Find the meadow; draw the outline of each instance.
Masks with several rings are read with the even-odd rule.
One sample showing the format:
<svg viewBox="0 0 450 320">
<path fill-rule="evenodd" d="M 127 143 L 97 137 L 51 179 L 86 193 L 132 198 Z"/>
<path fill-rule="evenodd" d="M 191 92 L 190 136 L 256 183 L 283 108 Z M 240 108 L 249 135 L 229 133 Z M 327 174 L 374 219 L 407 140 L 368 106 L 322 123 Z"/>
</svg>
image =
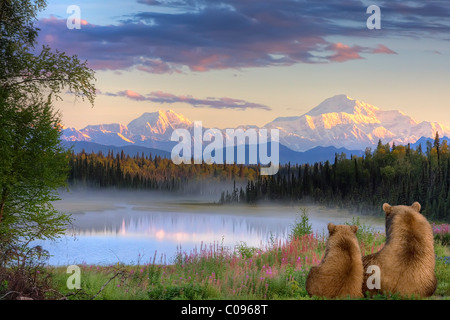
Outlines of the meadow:
<svg viewBox="0 0 450 320">
<path fill-rule="evenodd" d="M 66 287 L 68 276 L 64 267 L 47 268 L 42 272 L 51 274 L 52 286 L 57 289 L 51 293 L 52 298 L 75 300 L 194 300 L 248 300 L 298 300 L 321 299 L 317 297 L 309 297 L 305 288 L 306 279 L 310 268 L 320 263 L 324 253 L 327 234 L 312 234 L 307 215 L 304 213 L 295 221 L 288 239 L 282 240 L 271 239 L 265 246 L 259 248 L 251 247 L 242 242 L 231 248 L 224 247 L 221 243 L 201 244 L 196 249 L 186 252 L 180 248 L 175 258 L 168 262 L 165 256 L 155 253 L 151 261 L 134 265 L 119 264 L 106 266 L 81 264 L 81 289 L 72 291 Z M 432 224 L 435 235 L 436 271 L 438 286 L 433 296 L 426 299 L 448 300 L 450 296 L 450 270 L 447 258 L 450 254 L 448 243 L 448 224 Z M 357 218 L 347 223 L 359 225 L 357 236 L 363 256 L 381 250 L 385 240 L 385 233 L 375 232 L 369 227 L 360 223 Z M 370 299 L 403 299 L 398 296 L 379 295 Z"/>
</svg>

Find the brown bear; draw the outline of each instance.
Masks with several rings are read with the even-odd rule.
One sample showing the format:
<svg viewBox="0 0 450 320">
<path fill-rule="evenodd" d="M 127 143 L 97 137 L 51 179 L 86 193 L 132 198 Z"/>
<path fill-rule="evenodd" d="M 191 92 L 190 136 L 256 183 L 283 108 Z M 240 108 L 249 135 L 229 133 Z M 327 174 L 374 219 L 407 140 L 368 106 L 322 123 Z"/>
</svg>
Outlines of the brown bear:
<svg viewBox="0 0 450 320">
<path fill-rule="evenodd" d="M 421 206 L 417 201 L 410 206 L 401 205 L 393 206 L 386 203 L 382 205 L 385 215 L 386 241 L 384 246 L 379 252 L 362 257 L 364 268 L 363 293 L 370 295 L 378 293 L 392 294 L 396 293 L 402 296 L 431 296 L 435 291 L 437 284 L 435 273 L 435 255 L 432 228 L 427 220 L 420 212 Z M 379 267 L 379 289 L 374 285 L 373 272 L 368 273 L 367 268 L 372 265 Z"/>
<path fill-rule="evenodd" d="M 335 225 L 329 222 L 328 226 L 329 236 L 327 242 L 324 257 L 319 265 L 311 268 L 306 281 L 306 290 L 310 296 L 319 296 L 327 298 L 334 298 L 353 297 L 351 298 L 363 297 L 361 285 L 363 278 L 363 270 L 362 259 L 359 245 L 356 236 L 358 226 L 340 225 Z"/>
</svg>

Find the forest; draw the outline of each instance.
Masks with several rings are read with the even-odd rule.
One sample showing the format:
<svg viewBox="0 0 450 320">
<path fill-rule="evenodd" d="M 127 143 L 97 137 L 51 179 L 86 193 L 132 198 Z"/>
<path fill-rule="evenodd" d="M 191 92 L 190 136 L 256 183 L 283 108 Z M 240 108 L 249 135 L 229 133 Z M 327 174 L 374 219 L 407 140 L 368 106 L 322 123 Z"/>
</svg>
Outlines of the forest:
<svg viewBox="0 0 450 320">
<path fill-rule="evenodd" d="M 433 220 L 450 221 L 450 150 L 447 140 L 440 141 L 437 133 L 434 143 L 428 142 L 425 150 L 420 146 L 414 149 L 409 145 L 384 144 L 380 141 L 374 150 L 367 148 L 363 156 L 359 157 L 336 154 L 334 161 L 299 164 L 286 164 L 281 166 L 277 174 L 272 176 L 259 176 L 259 167 L 233 164 L 186 164 L 176 165 L 169 159 L 138 154 L 132 157 L 123 153 L 93 154 L 80 153 L 71 155 L 69 184 L 77 186 L 106 187 L 145 189 L 196 194 L 219 184 L 224 189 L 216 202 L 224 204 L 241 203 L 253 204 L 268 201 L 292 202 L 307 201 L 333 207 L 342 207 L 369 214 L 381 212 L 381 205 L 385 202 L 392 204 L 410 204 L 418 200 L 422 206 L 422 213 Z M 226 182 L 223 186 L 217 182 Z"/>
</svg>

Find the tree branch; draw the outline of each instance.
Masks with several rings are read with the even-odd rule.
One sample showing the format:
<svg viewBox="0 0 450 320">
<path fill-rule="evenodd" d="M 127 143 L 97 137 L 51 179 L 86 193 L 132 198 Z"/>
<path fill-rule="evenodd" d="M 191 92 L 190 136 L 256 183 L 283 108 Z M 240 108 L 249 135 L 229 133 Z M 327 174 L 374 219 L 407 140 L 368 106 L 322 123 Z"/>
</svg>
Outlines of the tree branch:
<svg viewBox="0 0 450 320">
<path fill-rule="evenodd" d="M 91 299 L 92 300 L 94 300 L 105 288 L 111 281 L 117 277 L 117 276 L 125 274 L 124 273 L 124 271 L 120 271 L 118 272 L 105 283 L 100 289 Z"/>
<path fill-rule="evenodd" d="M 43 81 L 41 82 L 48 81 L 56 81 L 67 82 L 70 80 L 67 78 L 35 78 L 31 79 L 24 79 L 26 80 L 16 82 L 9 85 L 6 85 L 6 88 L 14 86 L 19 85 L 30 82 L 39 81 Z"/>
</svg>

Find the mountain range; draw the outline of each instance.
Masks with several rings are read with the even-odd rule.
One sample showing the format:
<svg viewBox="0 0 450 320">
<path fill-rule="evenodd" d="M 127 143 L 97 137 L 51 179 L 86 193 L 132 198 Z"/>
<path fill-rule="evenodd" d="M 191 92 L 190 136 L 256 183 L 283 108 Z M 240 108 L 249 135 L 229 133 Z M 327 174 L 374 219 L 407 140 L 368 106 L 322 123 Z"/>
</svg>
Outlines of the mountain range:
<svg viewBox="0 0 450 320">
<path fill-rule="evenodd" d="M 337 95 L 324 101 L 304 115 L 297 117 L 286 117 L 278 118 L 264 126 L 268 128 L 278 128 L 280 132 L 280 143 L 296 151 L 303 151 L 318 146 L 334 146 L 338 148 L 350 148 L 363 150 L 367 147 L 375 146 L 380 139 L 384 143 L 406 144 L 415 142 L 422 137 L 434 137 L 437 130 L 441 137 L 450 134 L 450 128 L 435 122 L 417 122 L 412 118 L 399 110 L 390 110 L 386 111 L 372 105 L 351 98 L 345 95 Z"/>
<path fill-rule="evenodd" d="M 417 122 L 413 118 L 398 110 L 384 110 L 364 102 L 350 98 L 345 93 L 327 99 L 303 115 L 290 117 L 278 117 L 261 128 L 274 129 L 279 129 L 280 137 L 280 155 L 280 162 L 290 158 L 297 160 L 298 156 L 305 158 L 307 154 L 317 154 L 318 148 L 328 154 L 327 159 L 332 151 L 356 154 L 368 147 L 375 147 L 379 140 L 385 143 L 405 144 L 409 143 L 413 144 L 421 138 L 433 138 L 437 131 L 441 137 L 450 135 L 450 127 L 442 125 L 437 122 Z M 87 142 L 116 147 L 137 146 L 170 152 L 176 143 L 169 140 L 173 131 L 179 128 L 187 129 L 193 134 L 194 123 L 186 117 L 171 110 L 160 110 L 156 112 L 146 113 L 126 125 L 118 123 L 91 125 L 79 130 L 75 128 L 64 128 L 62 138 L 65 142 Z M 254 126 L 241 126 L 242 129 L 258 128 Z M 318 161 L 325 161 L 319 156 Z"/>
<path fill-rule="evenodd" d="M 294 151 L 280 144 L 279 149 L 279 162 L 281 165 L 290 163 L 295 164 L 322 162 L 329 161 L 333 163 L 336 154 L 340 154 L 345 153 L 349 159 L 352 155 L 361 156 L 365 153 L 360 150 L 348 150 L 344 148 L 326 147 L 316 147 L 303 152 Z M 146 156 L 159 156 L 165 158 L 171 158 L 171 153 L 167 151 L 134 145 L 121 146 L 105 145 L 92 142 L 80 141 L 63 141 L 64 145 L 68 148 L 72 148 L 73 152 L 78 153 L 82 152 L 83 150 L 87 153 L 96 153 L 101 152 L 106 156 L 110 151 L 114 154 L 120 153 L 123 151 L 125 155 L 134 156 L 143 154 Z M 236 163 L 237 148 L 235 145 L 234 149 L 235 161 Z M 246 148 L 246 163 L 248 163 L 248 148 Z M 226 152 L 223 152 L 225 162 L 226 158 L 225 156 Z"/>
</svg>

